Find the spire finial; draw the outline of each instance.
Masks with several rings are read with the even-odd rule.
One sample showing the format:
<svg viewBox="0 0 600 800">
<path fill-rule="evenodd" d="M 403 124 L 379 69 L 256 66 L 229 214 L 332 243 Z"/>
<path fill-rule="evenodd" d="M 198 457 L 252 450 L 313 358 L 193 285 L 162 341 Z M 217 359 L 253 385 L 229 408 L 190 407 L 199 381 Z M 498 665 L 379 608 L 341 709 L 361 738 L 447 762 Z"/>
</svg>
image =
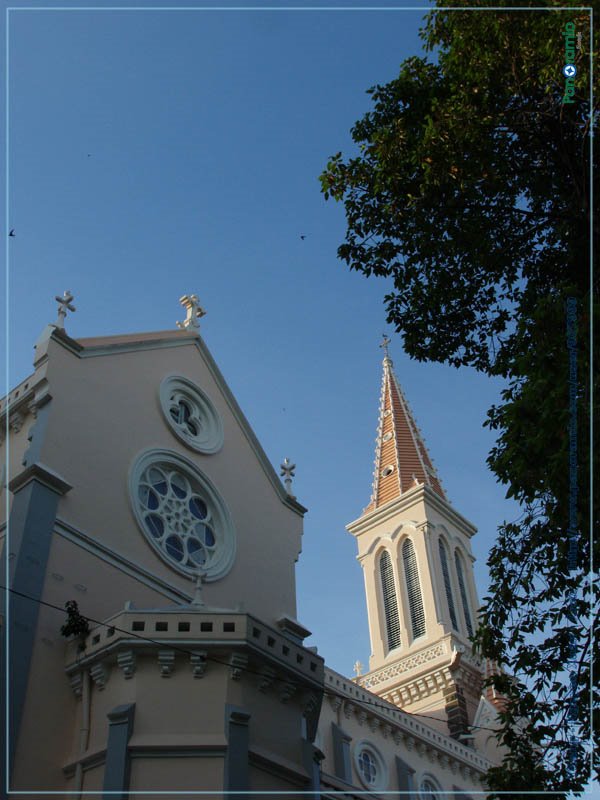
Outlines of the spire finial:
<svg viewBox="0 0 600 800">
<path fill-rule="evenodd" d="M 55 324 L 57 328 L 64 329 L 64 321 L 68 311 L 75 312 L 76 310 L 71 301 L 75 298 L 69 290 L 66 290 L 63 294 L 63 296 L 56 296 L 55 299 L 59 304 L 58 313 L 58 318 Z"/>
<path fill-rule="evenodd" d="M 388 347 L 391 341 L 386 335 L 387 334 L 382 334 L 382 341 L 379 346 L 384 350 L 384 361 L 386 360 L 391 361 L 389 357 Z"/>
<path fill-rule="evenodd" d="M 182 322 L 177 321 L 177 327 L 183 330 L 191 330 L 199 328 L 199 324 L 198 319 L 202 317 L 206 314 L 206 311 L 200 307 L 197 295 L 193 294 L 189 295 L 185 295 L 180 298 L 180 304 L 186 308 L 187 314 L 186 319 Z"/>
</svg>

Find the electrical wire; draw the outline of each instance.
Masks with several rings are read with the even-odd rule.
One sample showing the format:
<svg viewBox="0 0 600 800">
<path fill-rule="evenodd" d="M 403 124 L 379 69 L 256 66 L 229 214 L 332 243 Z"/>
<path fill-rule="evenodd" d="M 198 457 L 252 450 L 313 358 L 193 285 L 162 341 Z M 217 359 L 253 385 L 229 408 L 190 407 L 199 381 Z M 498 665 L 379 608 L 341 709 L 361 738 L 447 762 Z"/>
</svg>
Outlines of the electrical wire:
<svg viewBox="0 0 600 800">
<path fill-rule="evenodd" d="M 115 625 L 80 614 L 83 619 L 96 625 L 112 629 L 149 643 L 164 647 L 165 642 L 153 639 L 135 632 L 122 629 Z M 362 699 L 352 698 L 353 703 L 367 705 L 387 711 L 399 711 L 411 718 L 424 719 L 430 719 L 439 723 L 440 719 L 432 716 L 421 714 L 412 715 L 400 708 L 391 704 L 386 705 Z M 14 589 L 1 585 L 0 588 L 18 596 L 65 614 L 65 609 Z M 169 649 L 189 655 L 196 655 L 196 652 L 169 643 Z M 229 662 L 219 660 L 213 656 L 206 655 L 206 660 L 223 666 L 232 667 Z M 498 730 L 481 726 L 469 726 L 469 730 L 486 730 L 497 734 Z M 324 687 L 324 694 L 333 697 L 346 697 Z M 264 677 L 260 672 L 244 667 L 246 673 Z M 284 678 L 274 678 L 274 680 L 282 682 L 289 682 Z"/>
</svg>

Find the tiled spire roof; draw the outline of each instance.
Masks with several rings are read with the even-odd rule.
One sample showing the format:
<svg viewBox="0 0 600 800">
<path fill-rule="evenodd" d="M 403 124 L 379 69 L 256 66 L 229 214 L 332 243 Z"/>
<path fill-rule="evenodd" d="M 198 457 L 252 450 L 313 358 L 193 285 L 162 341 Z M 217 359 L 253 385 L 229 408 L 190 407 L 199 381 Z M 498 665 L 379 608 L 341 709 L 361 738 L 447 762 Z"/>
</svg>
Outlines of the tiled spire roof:
<svg viewBox="0 0 600 800">
<path fill-rule="evenodd" d="M 387 353 L 383 361 L 383 373 L 373 487 L 371 501 L 363 513 L 367 513 L 397 498 L 419 484 L 426 484 L 442 498 L 447 499 L 436 472 L 402 390 L 393 371 L 393 364 Z"/>
</svg>

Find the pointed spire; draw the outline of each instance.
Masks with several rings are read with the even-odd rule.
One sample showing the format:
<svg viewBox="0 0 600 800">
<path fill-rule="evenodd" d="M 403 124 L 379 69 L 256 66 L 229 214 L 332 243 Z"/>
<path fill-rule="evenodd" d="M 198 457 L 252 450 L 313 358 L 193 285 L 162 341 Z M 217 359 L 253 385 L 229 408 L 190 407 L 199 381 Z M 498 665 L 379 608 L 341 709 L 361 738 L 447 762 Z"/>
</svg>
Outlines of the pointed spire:
<svg viewBox="0 0 600 800">
<path fill-rule="evenodd" d="M 426 484 L 442 498 L 446 500 L 446 496 L 402 390 L 393 371 L 393 364 L 388 352 L 389 339 L 384 336 L 381 346 L 384 350 L 383 373 L 379 414 L 378 435 L 376 441 L 375 467 L 371 500 L 364 514 L 399 497 L 416 486 Z"/>
</svg>

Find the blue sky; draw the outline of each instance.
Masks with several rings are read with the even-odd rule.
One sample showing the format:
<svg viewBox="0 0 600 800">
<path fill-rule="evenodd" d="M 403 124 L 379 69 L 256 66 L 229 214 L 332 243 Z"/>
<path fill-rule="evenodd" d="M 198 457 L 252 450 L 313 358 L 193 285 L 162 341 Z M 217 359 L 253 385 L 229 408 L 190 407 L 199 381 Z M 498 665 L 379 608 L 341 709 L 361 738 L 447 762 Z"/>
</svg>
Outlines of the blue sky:
<svg viewBox="0 0 600 800">
<path fill-rule="evenodd" d="M 297 575 L 299 617 L 331 667 L 350 675 L 355 659 L 368 663 L 369 646 L 363 583 L 353 539 L 344 529 L 369 502 L 381 375 L 381 333 L 386 329 L 383 297 L 389 287 L 384 280 L 351 274 L 335 255 L 345 231 L 343 207 L 322 199 L 317 178 L 332 153 L 351 151 L 350 126 L 370 108 L 366 88 L 393 79 L 403 58 L 419 53 L 420 11 L 74 11 L 10 11 L 9 36 L 9 170 L 7 223 L 17 234 L 9 242 L 9 367 L 12 386 L 31 371 L 32 345 L 44 325 L 56 318 L 54 295 L 70 288 L 78 311 L 67 320 L 68 333 L 76 337 L 172 328 L 184 315 L 177 298 L 195 291 L 208 312 L 200 331 L 275 467 L 287 456 L 296 463 L 295 493 L 309 509 Z M 484 464 L 494 438 L 482 426 L 487 408 L 499 398 L 500 384 L 469 370 L 412 362 L 403 354 L 401 340 L 393 335 L 390 354 L 452 504 L 480 529 L 473 542 L 480 597 L 488 586 L 485 562 L 498 524 L 515 513 Z"/>
</svg>

